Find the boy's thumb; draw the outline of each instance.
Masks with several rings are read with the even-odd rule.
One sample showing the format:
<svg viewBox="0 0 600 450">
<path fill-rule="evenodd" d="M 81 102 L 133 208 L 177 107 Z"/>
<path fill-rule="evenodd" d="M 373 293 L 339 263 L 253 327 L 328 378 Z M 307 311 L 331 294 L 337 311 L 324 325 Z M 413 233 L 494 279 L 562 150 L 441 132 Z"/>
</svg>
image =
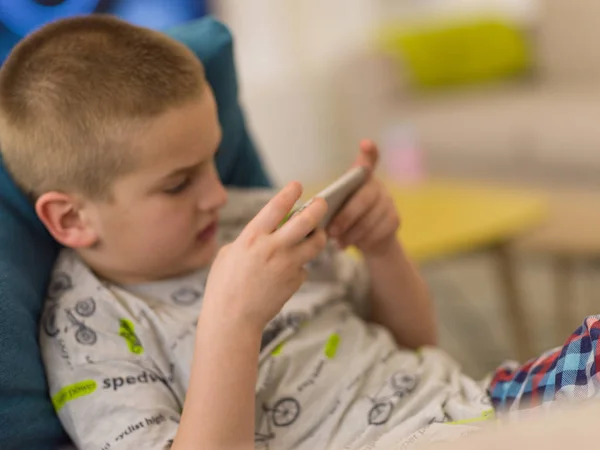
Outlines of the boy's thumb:
<svg viewBox="0 0 600 450">
<path fill-rule="evenodd" d="M 369 140 L 363 140 L 360 144 L 360 150 L 358 155 L 353 164 L 353 166 L 360 166 L 365 167 L 372 171 L 374 170 L 377 164 L 379 157 L 379 153 L 377 148 L 373 142 Z"/>
</svg>

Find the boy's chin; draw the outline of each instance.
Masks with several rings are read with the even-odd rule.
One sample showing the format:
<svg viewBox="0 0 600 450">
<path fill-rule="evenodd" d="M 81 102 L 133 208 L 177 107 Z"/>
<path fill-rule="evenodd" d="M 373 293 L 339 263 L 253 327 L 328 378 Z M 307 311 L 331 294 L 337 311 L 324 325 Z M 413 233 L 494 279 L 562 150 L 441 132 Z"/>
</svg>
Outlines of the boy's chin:
<svg viewBox="0 0 600 450">
<path fill-rule="evenodd" d="M 208 267 L 216 256 L 218 251 L 218 244 L 216 239 L 198 245 L 194 254 L 191 262 L 196 269 L 200 269 L 206 267 Z"/>
</svg>

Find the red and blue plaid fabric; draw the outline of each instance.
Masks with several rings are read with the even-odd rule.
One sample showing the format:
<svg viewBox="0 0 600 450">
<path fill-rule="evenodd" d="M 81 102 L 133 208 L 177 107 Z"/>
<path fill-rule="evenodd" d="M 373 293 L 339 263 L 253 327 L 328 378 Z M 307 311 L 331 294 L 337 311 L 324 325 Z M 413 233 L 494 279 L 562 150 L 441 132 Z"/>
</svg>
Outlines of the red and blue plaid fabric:
<svg viewBox="0 0 600 450">
<path fill-rule="evenodd" d="M 497 411 L 505 412 L 533 408 L 557 400 L 584 400 L 600 394 L 600 350 L 598 343 L 600 336 L 600 315 L 587 317 L 582 324 L 569 338 L 563 346 L 545 353 L 521 366 L 507 364 L 496 370 L 489 388 L 489 393 Z"/>
</svg>

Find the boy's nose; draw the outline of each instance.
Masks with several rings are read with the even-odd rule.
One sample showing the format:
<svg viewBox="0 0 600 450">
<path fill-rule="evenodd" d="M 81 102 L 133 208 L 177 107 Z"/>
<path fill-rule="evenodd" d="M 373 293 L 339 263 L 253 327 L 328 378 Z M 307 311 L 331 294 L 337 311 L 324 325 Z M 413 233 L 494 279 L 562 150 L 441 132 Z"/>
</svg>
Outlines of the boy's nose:
<svg viewBox="0 0 600 450">
<path fill-rule="evenodd" d="M 198 208 L 203 211 L 211 211 L 219 209 L 225 205 L 227 201 L 227 192 L 220 180 L 216 171 L 211 176 L 207 183 L 205 183 L 198 197 Z"/>
</svg>

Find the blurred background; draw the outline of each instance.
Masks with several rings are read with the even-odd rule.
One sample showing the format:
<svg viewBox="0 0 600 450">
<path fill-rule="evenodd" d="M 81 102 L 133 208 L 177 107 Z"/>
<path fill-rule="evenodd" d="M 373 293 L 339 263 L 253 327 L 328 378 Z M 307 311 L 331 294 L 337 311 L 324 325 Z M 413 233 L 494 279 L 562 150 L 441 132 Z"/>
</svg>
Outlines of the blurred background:
<svg viewBox="0 0 600 450">
<path fill-rule="evenodd" d="M 305 0 L 301 1 L 264 0 L 220 0 L 213 3 L 213 13 L 230 26 L 236 39 L 236 53 L 243 99 L 251 127 L 268 166 L 278 184 L 293 179 L 320 186 L 340 174 L 355 157 L 360 138 L 375 138 L 383 153 L 382 176 L 400 184 L 395 196 L 406 227 L 405 241 L 420 262 L 434 294 L 440 320 L 442 345 L 458 358 L 471 375 L 483 375 L 504 359 L 523 358 L 563 343 L 588 314 L 597 313 L 600 217 L 594 210 L 600 208 L 600 16 L 600 3 L 594 0 Z"/>
<path fill-rule="evenodd" d="M 360 138 L 376 139 L 382 152 L 381 176 L 388 182 L 403 218 L 402 236 L 409 252 L 421 264 L 435 298 L 440 320 L 442 346 L 460 360 L 471 375 L 481 376 L 506 358 L 522 359 L 563 342 L 587 314 L 595 314 L 600 252 L 600 162 L 600 2 L 589 0 L 227 0 L 204 1 L 194 0 L 0 0 L 0 61 L 20 37 L 47 22 L 68 15 L 101 12 L 116 14 L 134 23 L 160 29 L 212 13 L 232 29 L 243 105 L 254 137 L 270 173 L 278 185 L 296 178 L 310 188 L 320 186 L 340 175 L 355 158 Z"/>
</svg>

